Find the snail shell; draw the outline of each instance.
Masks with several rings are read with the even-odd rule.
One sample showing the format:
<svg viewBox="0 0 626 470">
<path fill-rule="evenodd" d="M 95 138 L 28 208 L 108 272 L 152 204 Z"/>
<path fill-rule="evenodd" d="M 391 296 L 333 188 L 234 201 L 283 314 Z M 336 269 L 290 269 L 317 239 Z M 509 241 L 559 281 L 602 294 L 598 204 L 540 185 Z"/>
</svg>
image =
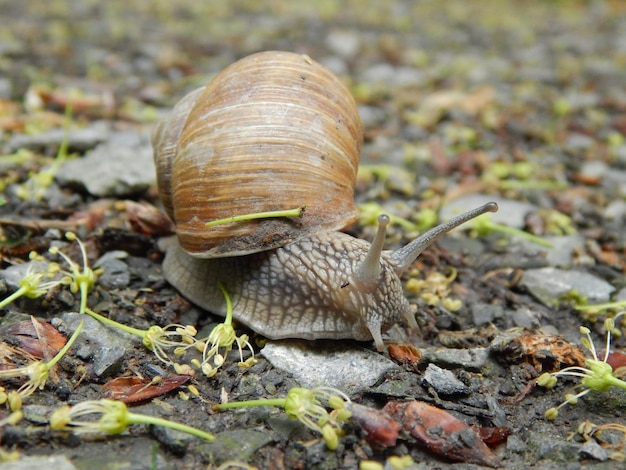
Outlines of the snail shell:
<svg viewBox="0 0 626 470">
<path fill-rule="evenodd" d="M 341 230 L 355 222 L 358 216 L 353 197 L 362 139 L 362 128 L 356 103 L 348 90 L 332 72 L 304 55 L 287 52 L 270 51 L 247 56 L 223 70 L 205 87 L 192 92 L 176 105 L 170 117 L 158 125 L 153 136 L 158 186 L 165 209 L 177 226 L 177 233 L 182 249 L 194 256 L 204 258 L 244 255 L 281 246 L 315 232 Z M 274 218 L 206 227 L 205 222 L 243 214 L 290 209 L 300 206 L 306 206 L 304 217 L 295 219 Z"/>
</svg>

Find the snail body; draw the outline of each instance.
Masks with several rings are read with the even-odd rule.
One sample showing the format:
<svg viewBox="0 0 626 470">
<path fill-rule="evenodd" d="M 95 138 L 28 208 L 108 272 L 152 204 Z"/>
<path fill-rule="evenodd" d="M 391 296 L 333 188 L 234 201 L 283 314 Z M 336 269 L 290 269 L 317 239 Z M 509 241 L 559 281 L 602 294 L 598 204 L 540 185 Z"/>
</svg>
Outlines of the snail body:
<svg viewBox="0 0 626 470">
<path fill-rule="evenodd" d="M 190 301 L 218 315 L 226 315 L 226 302 L 217 282 L 221 282 L 232 301 L 234 318 L 267 338 L 339 339 L 374 340 L 377 349 L 384 349 L 382 333 L 403 316 L 412 328 L 418 327 L 404 295 L 400 278 L 420 253 L 449 230 L 480 214 L 498 209 L 494 202 L 457 217 L 429 231 L 396 251 L 382 251 L 389 217 L 380 215 L 378 232 L 372 244 L 339 231 L 354 223 L 358 216 L 353 196 L 363 131 L 355 101 L 340 81 L 330 71 L 303 55 L 274 51 L 251 55 L 223 70 L 206 88 L 192 92 L 175 107 L 170 117 L 158 125 L 153 137 L 159 189 L 165 209 L 177 225 L 177 240 L 170 241 L 163 264 L 164 277 Z M 302 218 L 271 218 L 220 225 L 215 233 L 203 224 L 212 220 L 240 214 L 286 209 L 305 205 Z"/>
</svg>

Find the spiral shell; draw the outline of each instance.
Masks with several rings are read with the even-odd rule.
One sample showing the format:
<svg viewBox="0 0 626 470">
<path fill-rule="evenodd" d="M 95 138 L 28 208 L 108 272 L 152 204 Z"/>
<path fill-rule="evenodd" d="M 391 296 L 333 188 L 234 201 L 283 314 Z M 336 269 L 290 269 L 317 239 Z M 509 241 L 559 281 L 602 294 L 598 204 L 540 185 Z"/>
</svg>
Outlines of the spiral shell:
<svg viewBox="0 0 626 470">
<path fill-rule="evenodd" d="M 153 137 L 159 189 L 165 209 L 176 224 L 180 245 L 191 255 L 203 258 L 241 255 L 275 248 L 319 231 L 340 230 L 355 222 L 358 216 L 353 197 L 362 139 L 362 128 L 355 101 L 341 81 L 327 69 L 306 56 L 287 52 L 270 51 L 251 55 L 224 69 L 206 87 L 193 91 L 178 103 L 168 119 L 158 124 Z M 290 209 L 300 206 L 307 207 L 302 218 L 273 218 L 225 224 L 207 228 L 205 222 L 243 214 Z"/>
</svg>

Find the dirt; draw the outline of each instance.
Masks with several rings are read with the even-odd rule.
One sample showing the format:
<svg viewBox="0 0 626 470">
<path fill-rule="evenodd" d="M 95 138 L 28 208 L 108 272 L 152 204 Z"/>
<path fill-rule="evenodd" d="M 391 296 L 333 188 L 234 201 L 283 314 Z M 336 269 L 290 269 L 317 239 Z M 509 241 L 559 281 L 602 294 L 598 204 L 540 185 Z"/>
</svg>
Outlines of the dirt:
<svg viewBox="0 0 626 470">
<path fill-rule="evenodd" d="M 64 241 L 63 232 L 74 229 L 86 246 L 90 262 L 119 249 L 128 254 L 121 258 L 128 280 L 121 288 L 100 279 L 89 295 L 88 304 L 96 312 L 136 328 L 190 322 L 206 334 L 219 320 L 186 301 L 163 279 L 158 239 L 171 228 L 160 218 L 140 227 L 124 201 L 140 201 L 161 208 L 155 181 L 121 196 L 96 196 L 77 184 L 54 182 L 39 201 L 20 199 L 15 188 L 53 162 L 64 135 L 47 143 L 35 139 L 65 125 L 67 105 L 73 98 L 70 152 L 83 159 L 98 143 L 79 140 L 75 131 L 104 122 L 108 130 L 137 136 L 141 146 L 154 126 L 186 92 L 209 81 L 214 74 L 239 58 L 258 51 L 277 49 L 303 53 L 331 67 L 346 83 L 359 104 L 365 130 L 362 164 L 395 165 L 390 177 L 371 168 L 359 175 L 356 202 L 375 202 L 400 217 L 419 223 L 419 215 L 476 193 L 529 204 L 520 229 L 541 237 L 580 236 L 567 261 L 557 263 L 539 246 L 495 231 L 481 237 L 467 228 L 426 250 L 404 280 L 421 329 L 418 335 L 408 336 L 404 324 L 391 330 L 389 338 L 415 346 L 428 360 L 392 358 L 401 365 L 349 398 L 379 411 L 389 402 L 419 400 L 438 407 L 476 428 L 497 426 L 507 435 L 494 444 L 494 459 L 482 461 L 503 468 L 621 468 L 624 451 L 623 432 L 577 435 L 581 423 L 625 425 L 623 389 L 595 392 L 561 409 L 556 420 L 547 420 L 543 413 L 562 402 L 578 380 L 563 380 L 551 391 L 533 384 L 543 371 L 555 371 L 591 356 L 581 346 L 579 326 L 589 327 L 598 351 L 604 351 L 604 313 L 595 318 L 573 308 L 584 301 L 576 291 L 542 302 L 524 284 L 524 273 L 541 266 L 588 274 L 614 288 L 613 300 L 624 299 L 626 260 L 626 7 L 619 1 L 335 2 L 169 2 L 52 0 L 48 2 L 0 2 L 0 154 L 16 154 L 15 136 L 28 136 L 32 155 L 20 163 L 0 163 L 0 184 L 5 188 L 0 213 L 3 240 L 0 268 L 27 261 L 31 249 L 43 253 L 54 243 L 79 262 L 77 244 Z M 131 407 L 136 412 L 165 417 L 218 435 L 217 445 L 155 426 L 134 425 L 117 436 L 83 436 L 51 430 L 46 421 L 51 411 L 63 405 L 102 398 L 104 384 L 117 377 L 168 377 L 175 373 L 135 340 L 123 338 L 120 365 L 97 374 L 97 358 L 71 348 L 45 387 L 25 399 L 25 420 L 0 428 L 3 459 L 16 450 L 20 458 L 65 455 L 76 468 L 215 468 L 227 461 L 243 461 L 251 468 L 359 468 L 359 462 L 373 460 L 391 466 L 390 456 L 410 455 L 416 468 L 481 468 L 469 459 L 455 463 L 404 430 L 395 446 L 371 442 L 359 422 L 348 421 L 337 450 L 331 451 L 317 433 L 288 418 L 278 409 L 213 412 L 225 393 L 231 401 L 283 396 L 298 384 L 292 375 L 272 366 L 259 352 L 264 340 L 241 326 L 236 333 L 250 335 L 258 362 L 247 370 L 239 367 L 234 353 L 212 379 L 198 373 L 188 384 Z M 2 328 L 33 315 L 67 333 L 80 298 L 64 288 L 37 299 L 19 299 L 3 309 Z M 470 391 L 443 395 L 423 380 L 429 361 L 451 372 Z M 457 276 L 429 297 L 410 283 L 453 270 Z M 417 232 L 394 224 L 386 244 L 392 249 L 412 238 Z M 462 353 L 487 347 L 488 356 L 480 368 L 458 360 Z M 362 222 L 349 230 L 357 237 L 371 239 L 375 228 Z M 613 353 L 623 352 L 625 339 L 616 334 L 610 347 Z M 347 346 L 375 351 L 373 343 L 344 342 Z M 2 280 L 0 299 L 14 291 Z M 1 381 L 8 390 L 20 385 L 16 380 Z M 460 300 L 457 311 L 444 299 Z M 5 344 L 16 339 L 4 332 Z M 316 348 L 333 350 L 324 341 Z"/>
</svg>

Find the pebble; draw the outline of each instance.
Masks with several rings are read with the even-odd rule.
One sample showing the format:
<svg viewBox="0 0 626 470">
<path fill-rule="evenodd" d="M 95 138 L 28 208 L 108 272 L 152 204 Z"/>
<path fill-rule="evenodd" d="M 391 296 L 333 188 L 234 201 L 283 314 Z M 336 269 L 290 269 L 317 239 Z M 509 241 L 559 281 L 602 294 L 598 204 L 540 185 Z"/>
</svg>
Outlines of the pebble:
<svg viewBox="0 0 626 470">
<path fill-rule="evenodd" d="M 258 450 L 274 440 L 271 434 L 265 431 L 258 431 L 250 429 L 238 429 L 240 430 L 225 431 L 216 435 L 215 441 L 198 446 L 198 450 L 203 457 L 204 461 L 219 464 L 227 460 L 245 462 Z"/>
<path fill-rule="evenodd" d="M 422 348 L 422 354 L 421 363 L 433 363 L 441 366 L 453 368 L 461 368 L 470 371 L 479 371 L 488 364 L 489 358 L 489 350 L 485 348 L 459 349 L 441 348 Z"/>
<path fill-rule="evenodd" d="M 110 376 L 120 370 L 127 350 L 134 347 L 136 337 L 104 324 L 88 316 L 73 312 L 62 314 L 60 323 L 64 325 L 68 331 L 63 333 L 71 334 L 77 327 L 81 320 L 85 322 L 82 330 L 73 348 L 77 356 L 86 361 L 93 362 L 93 372 L 95 376 L 100 377 Z M 53 326 L 59 326 L 59 320 L 53 318 Z"/>
<path fill-rule="evenodd" d="M 355 32 L 340 30 L 333 30 L 327 36 L 325 42 L 329 50 L 345 59 L 349 59 L 354 57 L 357 54 L 360 47 L 360 35 Z"/>
<path fill-rule="evenodd" d="M 545 257 L 550 266 L 561 267 L 568 267 L 572 266 L 574 253 L 580 250 L 584 247 L 585 241 L 583 237 L 577 234 L 576 235 L 544 237 L 552 246 L 550 247 L 544 247 L 540 248 L 545 252 Z M 530 241 L 526 244 L 530 245 Z"/>
<path fill-rule="evenodd" d="M 429 385 L 434 388 L 437 393 L 442 397 L 448 397 L 458 395 L 467 395 L 471 393 L 471 389 L 457 378 L 452 371 L 439 367 L 431 363 L 426 369 L 423 376 L 423 380 Z"/>
<path fill-rule="evenodd" d="M 334 341 L 320 341 L 316 342 L 295 340 L 269 342 L 263 349 L 262 354 L 273 366 L 293 375 L 294 379 L 303 387 L 312 388 L 319 386 L 327 386 L 336 388 L 350 395 L 354 394 L 371 386 L 378 382 L 387 371 L 399 368 L 396 364 L 378 353 L 357 346 Z"/>
<path fill-rule="evenodd" d="M 524 287 L 536 298 L 547 306 L 556 306 L 559 302 L 559 298 L 567 294 L 571 291 L 575 291 L 586 298 L 591 303 L 605 302 L 609 300 L 610 295 L 615 289 L 612 285 L 601 279 L 589 273 L 573 270 L 566 270 L 550 267 L 536 269 L 530 269 L 525 271 L 519 284 Z"/>
<path fill-rule="evenodd" d="M 130 282 L 130 271 L 126 262 L 119 258 L 126 258 L 129 254 L 123 251 L 117 250 L 107 253 L 97 260 L 93 267 L 104 269 L 103 272 L 98 279 L 98 284 L 107 290 L 114 289 L 121 289 L 127 287 Z"/>
<path fill-rule="evenodd" d="M 37 151 L 42 150 L 51 155 L 56 154 L 62 142 L 66 139 L 69 151 L 82 153 L 95 147 L 106 140 L 109 132 L 109 124 L 103 121 L 96 122 L 85 128 L 73 130 L 67 132 L 63 129 L 53 129 L 42 133 L 32 134 L 14 134 L 7 144 L 7 152 L 14 152 L 20 149 L 27 149 Z"/>
<path fill-rule="evenodd" d="M 604 462 L 608 460 L 610 456 L 606 448 L 600 446 L 594 439 L 590 439 L 582 445 L 579 451 L 581 458 L 584 459 L 590 457 L 598 461 Z"/>
<path fill-rule="evenodd" d="M 64 162 L 56 176 L 57 181 L 63 186 L 83 186 L 91 195 L 103 197 L 124 197 L 131 196 L 146 190 L 156 182 L 155 169 L 152 150 L 148 138 L 134 132 L 119 132 L 112 135 L 110 139 L 99 145 L 84 157 Z"/>
<path fill-rule="evenodd" d="M 498 305 L 483 303 L 476 303 L 471 306 L 471 312 L 474 324 L 478 326 L 490 323 L 504 316 L 504 310 L 502 306 Z"/>
<path fill-rule="evenodd" d="M 77 467 L 64 455 L 52 455 L 48 456 L 23 456 L 17 461 L 0 463 L 0 470 L 30 470 L 40 468 L 44 468 L 47 470 L 77 470 Z"/>
</svg>

